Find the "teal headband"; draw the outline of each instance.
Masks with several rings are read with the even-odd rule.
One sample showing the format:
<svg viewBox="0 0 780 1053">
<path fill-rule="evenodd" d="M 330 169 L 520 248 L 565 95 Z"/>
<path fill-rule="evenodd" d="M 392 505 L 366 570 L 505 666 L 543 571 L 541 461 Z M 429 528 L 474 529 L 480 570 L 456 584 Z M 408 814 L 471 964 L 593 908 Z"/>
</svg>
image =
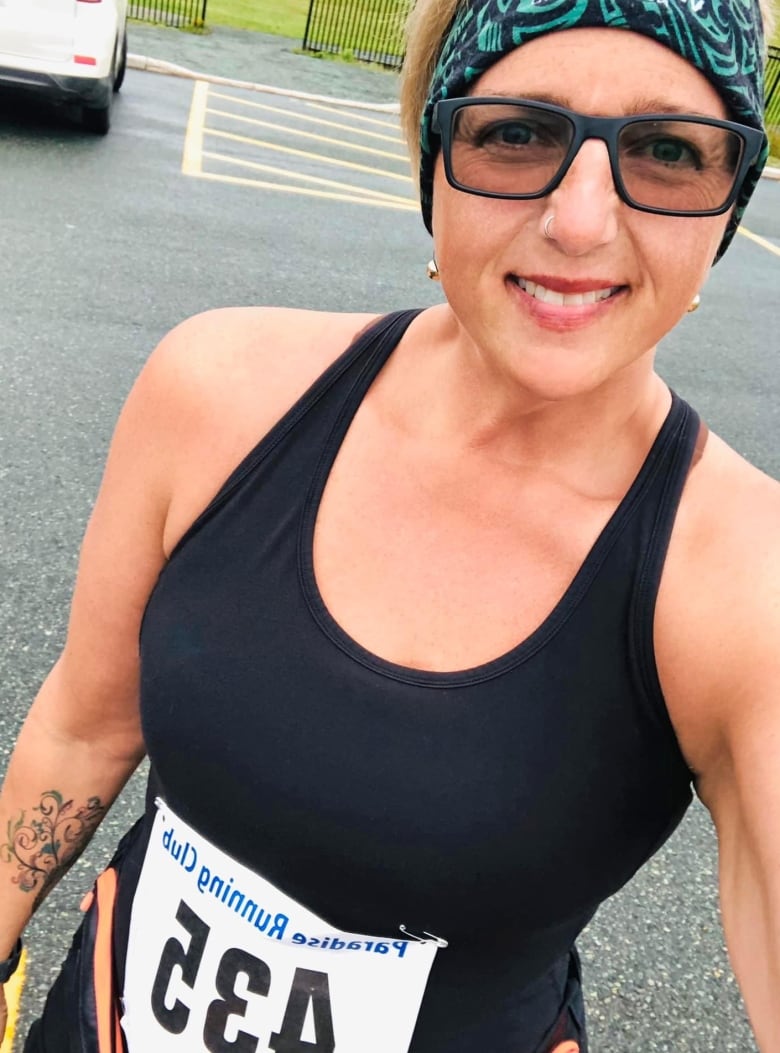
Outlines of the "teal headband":
<svg viewBox="0 0 780 1053">
<path fill-rule="evenodd" d="M 440 145 L 431 128 L 433 109 L 438 100 L 466 95 L 477 78 L 510 51 L 546 33 L 574 28 L 613 27 L 637 32 L 666 45 L 702 72 L 713 84 L 729 108 L 732 119 L 758 129 L 764 130 L 764 43 L 762 17 L 757 0 L 467 0 L 461 3 L 442 47 L 432 79 L 421 123 L 420 189 L 423 218 L 430 232 L 434 165 Z M 768 140 L 763 151 L 745 178 L 735 211 L 718 252 L 719 259 L 732 239 L 768 156 Z"/>
</svg>

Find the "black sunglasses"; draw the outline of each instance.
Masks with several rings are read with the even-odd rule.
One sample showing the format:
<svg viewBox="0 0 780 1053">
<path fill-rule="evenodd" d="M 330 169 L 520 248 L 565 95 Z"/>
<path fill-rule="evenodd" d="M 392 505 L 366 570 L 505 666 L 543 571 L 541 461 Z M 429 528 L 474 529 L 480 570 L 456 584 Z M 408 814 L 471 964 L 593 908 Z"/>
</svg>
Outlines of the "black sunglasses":
<svg viewBox="0 0 780 1053">
<path fill-rule="evenodd" d="M 440 137 L 447 181 L 456 189 L 491 198 L 530 199 L 545 197 L 560 184 L 585 140 L 593 138 L 603 141 L 607 147 L 614 184 L 619 197 L 632 208 L 656 214 L 684 216 L 712 216 L 725 213 L 733 206 L 745 177 L 763 147 L 763 132 L 737 123 L 693 115 L 649 114 L 627 117 L 600 117 L 581 114 L 556 105 L 521 98 L 469 97 L 438 101 L 434 109 L 431 130 Z"/>
</svg>

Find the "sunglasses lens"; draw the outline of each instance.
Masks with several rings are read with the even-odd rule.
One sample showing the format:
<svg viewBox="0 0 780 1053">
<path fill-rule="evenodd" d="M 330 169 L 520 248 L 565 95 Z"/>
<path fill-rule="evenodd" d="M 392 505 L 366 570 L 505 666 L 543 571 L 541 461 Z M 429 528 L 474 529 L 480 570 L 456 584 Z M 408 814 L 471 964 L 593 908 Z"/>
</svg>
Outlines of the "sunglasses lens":
<svg viewBox="0 0 780 1053">
<path fill-rule="evenodd" d="M 619 139 L 619 168 L 626 191 L 635 204 L 677 212 L 692 212 L 716 210 L 727 202 L 733 190 L 744 148 L 742 138 L 733 131 L 716 126 L 689 121 L 666 120 L 662 121 L 638 121 L 623 127 Z"/>
<path fill-rule="evenodd" d="M 528 106 L 490 102 L 466 105 L 456 111 L 451 140 L 451 166 L 454 180 L 465 188 L 502 195 L 535 196 L 548 185 L 562 166 L 573 137 L 573 125 L 563 115 Z"/>
</svg>

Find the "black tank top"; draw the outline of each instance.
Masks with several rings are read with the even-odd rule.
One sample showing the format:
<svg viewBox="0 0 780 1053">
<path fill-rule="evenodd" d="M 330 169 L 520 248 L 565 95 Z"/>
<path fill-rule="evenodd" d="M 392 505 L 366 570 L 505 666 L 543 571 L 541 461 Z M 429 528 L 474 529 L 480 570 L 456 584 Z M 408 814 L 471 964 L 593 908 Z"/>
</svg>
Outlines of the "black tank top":
<svg viewBox="0 0 780 1053">
<path fill-rule="evenodd" d="M 398 938 L 399 925 L 444 937 L 450 943 L 436 958 L 413 1040 L 412 1053 L 536 1053 L 560 1010 L 570 948 L 600 902 L 622 886 L 674 830 L 691 799 L 690 777 L 667 714 L 654 663 L 652 614 L 667 544 L 698 431 L 697 415 L 677 397 L 637 477 L 554 610 L 530 636 L 500 658 L 460 672 L 420 672 L 380 659 L 354 642 L 328 614 L 313 578 L 312 541 L 319 500 L 342 439 L 365 393 L 417 312 L 389 315 L 357 339 L 248 455 L 176 547 L 150 598 L 141 633 L 143 728 L 152 766 L 151 789 L 202 834 L 341 930 Z"/>
</svg>

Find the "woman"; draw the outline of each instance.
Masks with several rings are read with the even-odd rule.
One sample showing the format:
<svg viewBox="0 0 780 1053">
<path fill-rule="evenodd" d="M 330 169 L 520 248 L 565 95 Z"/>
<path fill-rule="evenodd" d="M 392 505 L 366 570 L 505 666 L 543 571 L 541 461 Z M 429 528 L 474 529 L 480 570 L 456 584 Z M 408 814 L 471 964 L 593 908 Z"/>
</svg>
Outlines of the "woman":
<svg viewBox="0 0 780 1053">
<path fill-rule="evenodd" d="M 421 122 L 421 194 L 446 304 L 383 318 L 255 309 L 213 312 L 180 325 L 153 354 L 122 412 L 83 549 L 66 648 L 35 701 L 10 764 L 2 799 L 4 848 L 1 946 L 8 975 L 18 934 L 59 871 L 83 845 L 146 749 L 152 761 L 148 810 L 107 871 L 26 1050 L 221 1050 L 544 1053 L 587 1048 L 575 939 L 600 902 L 625 882 L 677 826 L 695 788 L 714 816 L 720 842 L 723 915 L 731 954 L 761 1051 L 780 1047 L 780 782 L 772 744 L 780 733 L 777 685 L 779 488 L 709 433 L 653 371 L 654 347 L 693 303 L 712 263 L 726 248 L 767 156 L 761 105 L 762 14 L 758 3 L 569 1 L 419 2 L 413 20 L 403 107 L 411 140 Z"/>
</svg>

